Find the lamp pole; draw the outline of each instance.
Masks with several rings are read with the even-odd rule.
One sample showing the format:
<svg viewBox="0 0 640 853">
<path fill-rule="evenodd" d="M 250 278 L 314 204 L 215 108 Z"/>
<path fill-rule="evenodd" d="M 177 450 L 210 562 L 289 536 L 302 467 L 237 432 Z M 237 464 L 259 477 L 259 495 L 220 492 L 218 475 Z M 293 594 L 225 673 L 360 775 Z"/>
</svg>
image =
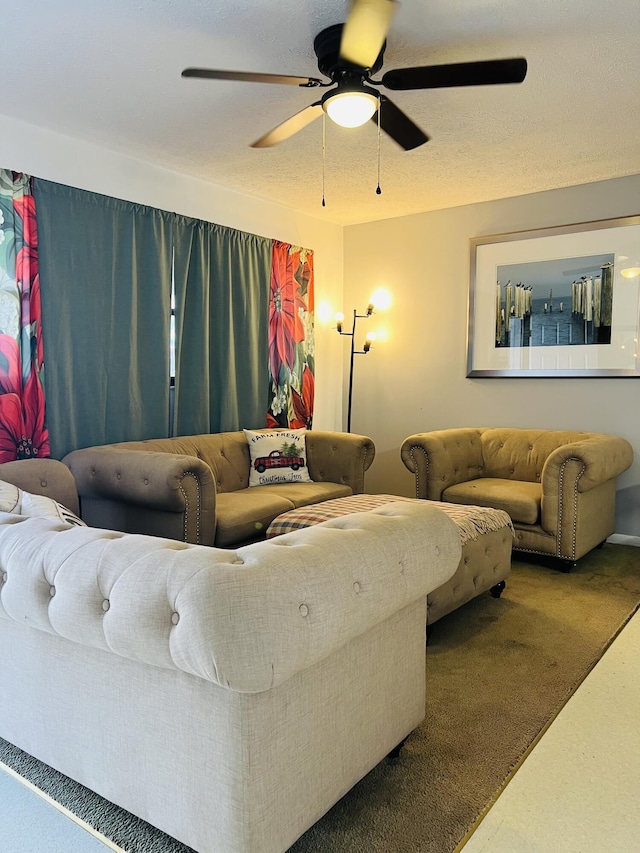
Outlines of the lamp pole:
<svg viewBox="0 0 640 853">
<path fill-rule="evenodd" d="M 355 341 L 357 320 L 369 318 L 373 312 L 374 306 L 370 303 L 367 308 L 366 314 L 358 314 L 355 308 L 353 311 L 353 320 L 350 332 L 344 331 L 342 327 L 343 319 L 341 314 L 337 316 L 337 324 L 336 328 L 339 334 L 343 336 L 351 337 L 348 394 L 347 425 L 347 432 L 351 432 L 352 393 L 353 389 L 354 359 L 355 355 L 368 353 L 370 349 L 373 338 L 371 334 L 366 337 L 362 350 L 355 350 Z"/>
</svg>

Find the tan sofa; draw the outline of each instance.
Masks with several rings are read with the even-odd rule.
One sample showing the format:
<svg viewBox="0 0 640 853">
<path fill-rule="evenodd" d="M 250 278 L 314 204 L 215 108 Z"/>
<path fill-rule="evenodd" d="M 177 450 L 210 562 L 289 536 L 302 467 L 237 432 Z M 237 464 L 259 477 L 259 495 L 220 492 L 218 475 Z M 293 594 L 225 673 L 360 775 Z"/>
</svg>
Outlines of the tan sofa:
<svg viewBox="0 0 640 853">
<path fill-rule="evenodd" d="M 75 450 L 62 459 L 75 476 L 83 520 L 91 526 L 167 537 L 190 543 L 230 547 L 263 538 L 269 524 L 277 515 L 297 507 L 363 492 L 365 473 L 375 457 L 375 446 L 369 437 L 354 434 L 325 431 L 307 431 L 306 436 L 307 463 L 312 483 L 289 483 L 248 488 L 251 458 L 244 432 L 238 431 L 104 445 Z"/>
<path fill-rule="evenodd" d="M 406 467 L 415 474 L 416 497 L 460 504 L 490 506 L 508 511 L 516 531 L 514 550 L 554 556 L 569 565 L 600 544 L 615 531 L 615 478 L 632 465 L 633 451 L 630 443 L 621 437 L 599 433 L 509 428 L 458 428 L 415 434 L 406 438 L 401 447 L 401 457 Z"/>
<path fill-rule="evenodd" d="M 0 736 L 201 853 L 282 853 L 409 734 L 425 716 L 425 628 L 426 594 L 446 581 L 460 560 L 461 546 L 455 523 L 427 502 L 391 504 L 231 551 L 85 527 L 66 527 L 58 519 L 0 514 Z M 40 459 L 19 463 L 36 474 Z M 13 481 L 24 488 L 33 481 Z"/>
</svg>

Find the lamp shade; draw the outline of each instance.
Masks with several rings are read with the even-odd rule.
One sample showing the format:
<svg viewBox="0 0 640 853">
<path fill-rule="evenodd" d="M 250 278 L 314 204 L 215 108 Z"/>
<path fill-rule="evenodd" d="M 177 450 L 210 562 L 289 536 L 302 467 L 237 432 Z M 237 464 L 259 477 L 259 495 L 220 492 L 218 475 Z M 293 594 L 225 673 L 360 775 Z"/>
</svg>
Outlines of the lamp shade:
<svg viewBox="0 0 640 853">
<path fill-rule="evenodd" d="M 378 107 L 379 101 L 375 94 L 364 91 L 343 91 L 332 95 L 323 100 L 322 106 L 330 118 L 338 125 L 349 128 L 361 126 L 371 119 Z"/>
</svg>

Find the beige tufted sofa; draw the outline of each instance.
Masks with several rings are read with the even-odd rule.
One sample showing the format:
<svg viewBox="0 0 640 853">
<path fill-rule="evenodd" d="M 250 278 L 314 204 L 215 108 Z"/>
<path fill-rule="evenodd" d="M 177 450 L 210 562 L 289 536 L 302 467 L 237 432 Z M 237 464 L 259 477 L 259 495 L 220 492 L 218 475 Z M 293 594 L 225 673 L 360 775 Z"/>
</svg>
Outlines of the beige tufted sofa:
<svg viewBox="0 0 640 853">
<path fill-rule="evenodd" d="M 168 537 L 191 543 L 231 547 L 264 537 L 267 527 L 277 515 L 297 507 L 363 492 L 365 472 L 373 462 L 376 448 L 370 438 L 355 434 L 315 430 L 306 432 L 307 462 L 312 483 L 294 483 L 249 487 L 250 459 L 248 444 L 242 431 L 127 442 L 75 450 L 62 459 L 74 474 L 80 499 L 82 518 L 92 526 Z"/>
<path fill-rule="evenodd" d="M 415 728 L 425 715 L 425 627 L 427 594 L 453 574 L 462 552 L 457 527 L 443 512 L 423 502 L 391 504 L 233 550 L 190 545 L 172 540 L 84 527 L 67 528 L 58 520 L 0 514 L 0 736 L 201 853 L 282 853 Z M 23 462 L 34 473 L 40 461 Z"/>
<path fill-rule="evenodd" d="M 615 532 L 615 478 L 632 465 L 633 451 L 629 442 L 618 436 L 598 433 L 510 428 L 458 428 L 415 434 L 406 438 L 401 447 L 401 457 L 406 467 L 415 474 L 416 497 L 461 504 L 489 506 L 508 511 L 516 531 L 514 550 L 554 556 L 571 564 Z"/>
</svg>

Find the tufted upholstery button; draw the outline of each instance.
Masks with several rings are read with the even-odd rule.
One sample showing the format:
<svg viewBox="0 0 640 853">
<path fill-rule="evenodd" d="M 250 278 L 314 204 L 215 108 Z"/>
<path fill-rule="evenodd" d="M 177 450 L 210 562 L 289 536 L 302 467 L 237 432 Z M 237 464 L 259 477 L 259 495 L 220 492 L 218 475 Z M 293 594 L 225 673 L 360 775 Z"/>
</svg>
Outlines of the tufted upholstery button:
<svg viewBox="0 0 640 853">
<path fill-rule="evenodd" d="M 149 482 L 148 478 L 145 477 L 143 482 L 144 482 L 145 485 L 148 485 L 149 483 Z"/>
<path fill-rule="evenodd" d="M 54 597 L 56 593 L 55 586 L 51 585 L 53 586 L 50 586 L 49 593 L 51 597 Z"/>
<path fill-rule="evenodd" d="M 434 550 L 435 554 L 439 556 L 440 554 L 440 548 L 437 544 L 434 548 Z"/>
<path fill-rule="evenodd" d="M 224 458 L 225 456 L 225 454 L 223 450 L 220 451 L 220 456 Z"/>
<path fill-rule="evenodd" d="M 529 445 L 529 450 L 532 451 L 533 449 L 533 445 Z"/>
<path fill-rule="evenodd" d="M 358 593 L 361 591 L 361 587 L 359 582 L 355 581 L 357 582 L 354 582 L 353 587 L 355 592 Z"/>
<path fill-rule="evenodd" d="M 299 607 L 299 611 L 302 616 L 302 617 L 306 617 L 308 615 L 309 611 L 308 606 L 305 604 L 301 604 Z"/>
<path fill-rule="evenodd" d="M 47 481 L 45 480 L 41 480 L 41 487 L 46 488 L 47 486 Z"/>
<path fill-rule="evenodd" d="M 121 474 L 119 471 L 116 475 L 117 479 L 120 480 L 121 478 Z"/>
<path fill-rule="evenodd" d="M 104 599 L 102 603 L 102 609 L 105 613 L 106 612 L 110 609 L 110 602 L 108 599 Z"/>
<path fill-rule="evenodd" d="M 244 565 L 244 561 L 243 559 L 238 557 L 232 561 L 232 564 L 237 565 Z"/>
<path fill-rule="evenodd" d="M 92 467 L 91 470 L 91 475 L 94 476 L 95 476 L 96 472 L 94 467 Z"/>
<path fill-rule="evenodd" d="M 332 448 L 335 453 L 337 450 L 337 445 L 334 444 Z"/>
<path fill-rule="evenodd" d="M 514 468 L 510 469 L 510 473 L 513 474 L 514 474 L 514 469 L 512 469 Z"/>
<path fill-rule="evenodd" d="M 177 612 L 173 612 L 171 617 L 171 621 L 174 626 L 178 624 L 180 620 L 180 616 Z"/>
</svg>

